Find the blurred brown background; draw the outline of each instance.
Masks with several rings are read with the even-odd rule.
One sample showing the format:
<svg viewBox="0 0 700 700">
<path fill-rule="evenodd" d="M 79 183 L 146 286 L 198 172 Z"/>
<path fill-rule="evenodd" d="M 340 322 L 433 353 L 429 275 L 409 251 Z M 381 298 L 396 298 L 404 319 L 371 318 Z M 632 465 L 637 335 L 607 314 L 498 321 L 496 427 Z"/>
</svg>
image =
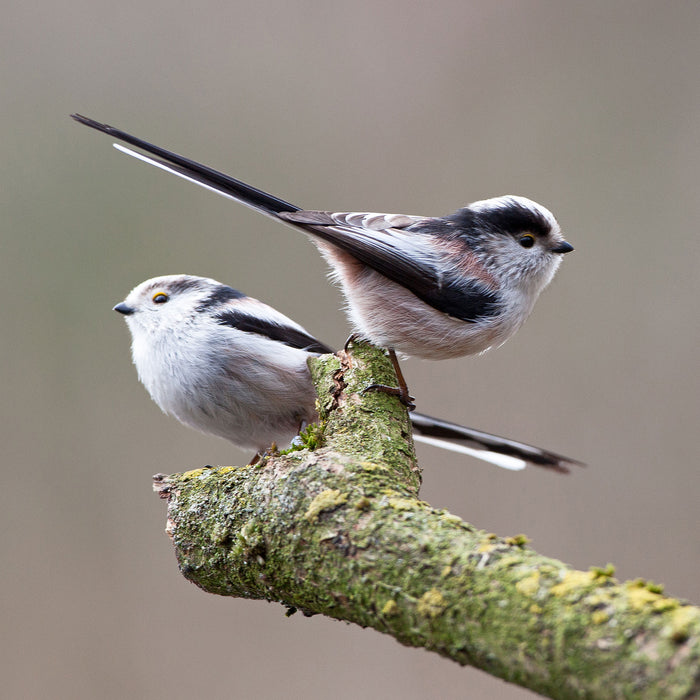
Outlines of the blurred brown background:
<svg viewBox="0 0 700 700">
<path fill-rule="evenodd" d="M 133 2 L 9 0 L 0 27 L 2 383 L 2 620 L 0 682 L 7 698 L 421 698 L 532 698 L 532 694 L 375 633 L 321 618 L 285 617 L 282 606 L 213 597 L 180 577 L 164 528 L 165 506 L 151 492 L 150 475 L 212 464 L 240 463 L 248 457 L 220 440 L 205 438 L 161 414 L 135 379 L 125 324 L 111 309 L 138 282 L 155 275 L 184 272 L 215 277 L 272 304 L 330 343 L 341 344 L 348 332 L 337 291 L 328 286 L 320 257 L 305 238 L 241 207 L 118 154 L 108 139 L 70 121 L 68 114 L 77 110 L 208 163 L 306 207 L 444 214 L 473 200 L 506 193 L 524 194 L 552 208 L 575 247 L 524 328 L 506 346 L 483 357 L 441 362 L 407 361 L 404 368 L 421 410 L 555 449 L 590 464 L 567 479 L 532 469 L 518 475 L 423 447 L 424 498 L 500 535 L 526 532 L 538 550 L 583 568 L 615 562 L 620 579 L 641 576 L 666 584 L 667 593 L 699 601 L 698 254 L 700 139 L 700 8 L 697 3 L 405 2 Z"/>
</svg>

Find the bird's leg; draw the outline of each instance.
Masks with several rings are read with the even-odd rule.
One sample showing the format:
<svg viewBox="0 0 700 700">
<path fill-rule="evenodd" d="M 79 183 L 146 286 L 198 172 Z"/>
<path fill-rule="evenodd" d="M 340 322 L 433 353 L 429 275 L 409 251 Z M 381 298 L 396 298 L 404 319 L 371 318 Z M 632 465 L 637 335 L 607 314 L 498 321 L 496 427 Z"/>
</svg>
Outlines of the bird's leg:
<svg viewBox="0 0 700 700">
<path fill-rule="evenodd" d="M 349 352 L 349 348 L 351 344 L 355 343 L 360 337 L 358 333 L 352 333 L 347 339 L 345 342 L 343 349 L 346 354 Z"/>
<path fill-rule="evenodd" d="M 394 350 L 390 348 L 388 352 L 397 377 L 398 387 L 393 387 L 381 384 L 373 384 L 364 388 L 361 393 L 369 391 L 380 391 L 398 397 L 401 402 L 411 411 L 415 410 L 414 397 L 410 396 L 407 384 L 404 377 L 399 364 L 398 359 Z"/>
</svg>

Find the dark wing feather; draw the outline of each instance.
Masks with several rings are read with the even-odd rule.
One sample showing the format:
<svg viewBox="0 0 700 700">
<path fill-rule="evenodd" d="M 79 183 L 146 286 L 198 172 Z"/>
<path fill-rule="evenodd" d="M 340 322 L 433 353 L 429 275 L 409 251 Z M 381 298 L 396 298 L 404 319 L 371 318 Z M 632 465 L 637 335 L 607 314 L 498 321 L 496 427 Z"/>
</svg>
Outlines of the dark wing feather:
<svg viewBox="0 0 700 700">
<path fill-rule="evenodd" d="M 406 288 L 431 307 L 463 321 L 474 322 L 480 318 L 496 315 L 500 311 L 497 295 L 480 282 L 457 277 L 459 284 L 451 283 L 452 276 L 444 275 L 452 269 L 441 270 L 440 251 L 435 249 L 432 235 L 436 229 L 447 225 L 444 220 L 402 215 L 364 213 L 336 213 L 298 210 L 294 212 L 280 212 L 279 218 L 298 225 L 312 234 L 348 253 L 367 266 Z M 349 223 L 355 219 L 359 224 Z"/>
<path fill-rule="evenodd" d="M 246 332 L 256 334 L 297 349 L 305 350 L 311 353 L 332 354 L 333 350 L 304 331 L 296 328 L 271 321 L 242 312 L 234 310 L 227 310 L 216 315 L 217 322 L 221 325 L 228 326 Z"/>
</svg>

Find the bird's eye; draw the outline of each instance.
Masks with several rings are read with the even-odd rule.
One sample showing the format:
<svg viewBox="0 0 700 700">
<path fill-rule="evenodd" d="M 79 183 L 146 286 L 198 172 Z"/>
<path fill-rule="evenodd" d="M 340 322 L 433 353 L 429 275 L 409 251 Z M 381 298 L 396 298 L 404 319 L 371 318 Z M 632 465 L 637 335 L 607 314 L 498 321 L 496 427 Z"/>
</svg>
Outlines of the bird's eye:
<svg viewBox="0 0 700 700">
<path fill-rule="evenodd" d="M 161 292 L 157 293 L 153 296 L 152 301 L 156 304 L 161 304 L 165 303 L 169 300 L 169 296 L 164 293 Z"/>
<path fill-rule="evenodd" d="M 527 233 L 529 234 L 523 234 L 518 240 L 519 244 L 524 248 L 531 248 L 535 243 L 535 239 L 534 235 Z"/>
</svg>

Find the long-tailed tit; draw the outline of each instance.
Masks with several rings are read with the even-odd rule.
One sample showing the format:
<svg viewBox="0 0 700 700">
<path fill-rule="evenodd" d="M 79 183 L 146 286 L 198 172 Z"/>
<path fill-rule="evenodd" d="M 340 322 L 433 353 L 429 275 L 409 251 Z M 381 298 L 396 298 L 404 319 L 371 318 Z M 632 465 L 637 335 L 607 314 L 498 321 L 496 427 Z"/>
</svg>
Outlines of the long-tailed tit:
<svg viewBox="0 0 700 700">
<path fill-rule="evenodd" d="M 308 358 L 333 351 L 314 338 L 302 327 L 270 306 L 211 279 L 185 275 L 173 275 L 150 279 L 140 284 L 114 309 L 125 316 L 132 335 L 132 356 L 141 381 L 160 408 L 185 424 L 204 432 L 225 438 L 242 448 L 249 448 L 261 453 L 273 443 L 287 446 L 297 434 L 301 424 L 316 421 L 316 396 L 307 364 Z M 414 439 L 470 455 L 509 469 L 521 469 L 530 463 L 564 472 L 577 461 L 535 447 L 416 413 L 410 415 L 414 429 Z"/>
<path fill-rule="evenodd" d="M 444 217 L 355 212 L 306 211 L 222 173 L 109 126 L 74 113 L 75 120 L 139 148 L 156 157 L 149 157 L 116 144 L 118 149 L 307 232 L 327 260 L 346 297 L 348 313 L 356 334 L 388 349 L 397 372 L 402 400 L 410 406 L 410 398 L 394 351 L 429 359 L 443 359 L 483 352 L 506 341 L 527 319 L 541 291 L 552 279 L 564 254 L 574 249 L 562 236 L 558 223 L 548 209 L 522 196 L 503 196 L 476 202 Z"/>
<path fill-rule="evenodd" d="M 120 150 L 204 186 L 274 218 L 298 227 L 310 235 L 327 259 L 346 296 L 351 320 L 358 334 L 377 345 L 424 358 L 442 359 L 477 353 L 503 343 L 520 327 L 531 311 L 540 292 L 552 280 L 564 254 L 574 249 L 563 237 L 552 212 L 525 197 L 503 196 L 476 202 L 445 217 L 432 217 L 374 213 L 307 211 L 210 168 L 153 145 L 117 129 L 79 115 L 71 115 L 78 121 L 137 147 L 157 157 L 151 158 L 114 144 Z"/>
</svg>

